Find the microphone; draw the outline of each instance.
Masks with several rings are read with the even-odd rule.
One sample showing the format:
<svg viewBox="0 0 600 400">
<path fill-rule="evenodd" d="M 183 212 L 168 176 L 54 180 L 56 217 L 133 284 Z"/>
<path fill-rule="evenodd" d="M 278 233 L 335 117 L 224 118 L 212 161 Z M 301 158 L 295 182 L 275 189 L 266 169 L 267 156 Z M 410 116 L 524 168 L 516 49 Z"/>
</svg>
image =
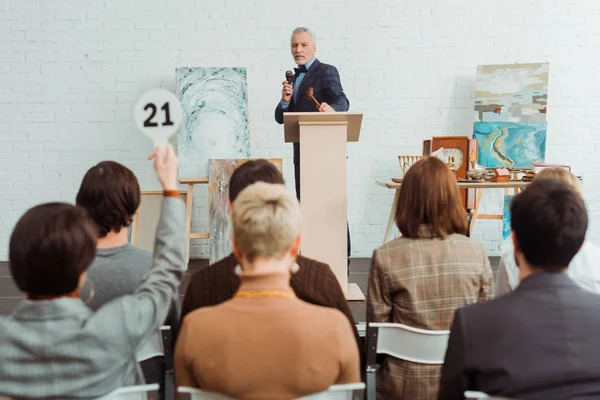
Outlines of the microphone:
<svg viewBox="0 0 600 400">
<path fill-rule="evenodd" d="M 292 82 L 293 75 L 294 75 L 292 71 L 291 70 L 287 70 L 285 74 L 286 80 L 290 85 Z"/>
</svg>

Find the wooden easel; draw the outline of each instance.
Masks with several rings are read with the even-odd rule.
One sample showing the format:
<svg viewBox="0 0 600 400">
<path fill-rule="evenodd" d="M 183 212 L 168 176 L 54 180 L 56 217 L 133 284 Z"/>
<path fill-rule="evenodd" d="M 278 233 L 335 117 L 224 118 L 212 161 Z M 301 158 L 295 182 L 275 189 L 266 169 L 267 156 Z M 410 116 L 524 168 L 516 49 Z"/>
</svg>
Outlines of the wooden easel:
<svg viewBox="0 0 600 400">
<path fill-rule="evenodd" d="M 191 232 L 191 222 L 193 210 L 194 184 L 208 184 L 208 178 L 188 178 L 180 180 L 180 183 L 189 185 L 187 191 L 180 191 L 180 198 L 185 201 L 186 205 L 185 230 L 186 234 L 186 271 L 188 267 L 190 256 L 190 239 L 209 239 L 210 233 Z M 141 229 L 151 229 L 154 233 L 160 212 L 160 205 L 162 201 L 163 190 L 156 190 L 154 191 L 141 191 L 142 199 L 152 199 L 150 208 L 146 212 L 152 214 L 148 217 L 144 218 L 144 225 Z M 144 241 L 139 238 L 140 224 L 140 213 L 142 206 L 136 212 L 133 223 L 132 244 L 141 248 L 151 251 L 154 243 L 154 238 L 150 241 L 147 237 Z"/>
<path fill-rule="evenodd" d="M 190 253 L 190 240 L 195 239 L 210 239 L 210 233 L 191 232 L 191 221 L 193 210 L 194 186 L 196 184 L 208 184 L 208 178 L 187 178 L 179 180 L 181 184 L 188 184 L 188 189 L 186 193 L 186 218 L 185 222 L 186 236 L 186 271 L 189 265 Z"/>
</svg>

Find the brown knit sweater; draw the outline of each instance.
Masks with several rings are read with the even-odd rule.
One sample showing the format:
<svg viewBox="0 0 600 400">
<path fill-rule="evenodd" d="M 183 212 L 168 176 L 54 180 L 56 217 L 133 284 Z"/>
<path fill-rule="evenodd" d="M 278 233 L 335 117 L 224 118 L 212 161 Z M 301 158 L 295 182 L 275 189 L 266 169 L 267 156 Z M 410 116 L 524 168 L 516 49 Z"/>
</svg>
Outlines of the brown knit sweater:
<svg viewBox="0 0 600 400">
<path fill-rule="evenodd" d="M 337 279 L 327 264 L 298 255 L 297 262 L 300 267 L 299 271 L 291 276 L 290 284 L 298 298 L 312 304 L 339 309 L 347 317 L 352 326 L 358 349 L 360 345 L 358 332 L 352 315 L 344 295 Z M 198 308 L 216 305 L 231 299 L 240 286 L 240 278 L 233 272 L 238 262 L 232 253 L 227 257 L 197 272 L 192 276 L 182 304 L 181 317 L 181 322 L 187 314 Z"/>
<path fill-rule="evenodd" d="M 208 391 L 221 393 L 237 399 L 292 399 L 326 390 L 330 385 L 360 382 L 359 355 L 348 319 L 338 310 L 309 304 L 295 297 L 291 298 L 274 297 L 260 298 L 234 298 L 214 307 L 203 307 L 185 316 L 176 348 L 174 361 L 177 386 L 197 386 Z M 289 271 L 265 274 L 243 274 L 240 291 L 258 292 L 263 291 L 277 291 L 292 294 Z"/>
</svg>

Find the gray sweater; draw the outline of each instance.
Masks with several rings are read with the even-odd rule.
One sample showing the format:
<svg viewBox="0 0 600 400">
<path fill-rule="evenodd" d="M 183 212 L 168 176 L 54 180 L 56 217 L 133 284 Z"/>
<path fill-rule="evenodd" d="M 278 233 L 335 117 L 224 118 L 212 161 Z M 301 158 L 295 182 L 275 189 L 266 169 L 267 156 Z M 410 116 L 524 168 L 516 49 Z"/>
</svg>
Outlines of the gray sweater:
<svg viewBox="0 0 600 400">
<path fill-rule="evenodd" d="M 95 312 L 105 304 L 119 297 L 134 293 L 149 273 L 152 267 L 152 252 L 136 247 L 131 244 L 117 247 L 97 249 L 96 258 L 88 270 L 86 282 L 80 293 L 81 299 Z M 172 332 L 175 338 L 179 325 L 179 296 L 176 295 L 164 325 L 171 325 Z"/>
</svg>

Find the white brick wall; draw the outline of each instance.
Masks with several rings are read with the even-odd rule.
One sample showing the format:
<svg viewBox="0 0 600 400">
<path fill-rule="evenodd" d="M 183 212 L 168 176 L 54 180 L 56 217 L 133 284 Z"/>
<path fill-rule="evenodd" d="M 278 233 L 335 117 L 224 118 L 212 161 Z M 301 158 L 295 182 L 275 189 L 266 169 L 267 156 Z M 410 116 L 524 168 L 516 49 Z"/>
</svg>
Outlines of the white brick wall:
<svg viewBox="0 0 600 400">
<path fill-rule="evenodd" d="M 375 178 L 387 178 L 398 173 L 397 154 L 419 154 L 422 139 L 434 135 L 471 134 L 474 82 L 477 64 L 550 61 L 548 161 L 573 164 L 575 171 L 584 175 L 587 200 L 591 213 L 590 237 L 600 240 L 600 162 L 597 154 L 600 144 L 600 76 L 598 72 L 600 40 L 600 5 L 597 0 L 306 0 L 301 3 L 283 0 L 128 0 L 112 1 L 0 0 L 0 259 L 7 259 L 8 236 L 17 219 L 30 205 L 53 200 L 72 201 L 85 170 L 102 159 L 116 159 L 133 169 L 145 190 L 158 188 L 147 158 L 152 146 L 135 128 L 130 113 L 139 94 L 158 85 L 174 90 L 174 69 L 179 66 L 247 66 L 253 157 L 285 157 L 284 169 L 290 188 L 293 184 L 291 149 L 282 143 L 282 128 L 273 121 L 273 109 L 279 98 L 284 71 L 294 66 L 288 48 L 289 33 L 298 25 L 310 26 L 317 32 L 319 58 L 338 67 L 352 110 L 366 113 L 360 143 L 349 145 L 349 213 L 354 256 L 368 256 L 381 243 L 393 194 L 374 185 Z M 490 255 L 499 253 L 500 221 L 480 221 L 474 236 L 485 243 Z M 207 228 L 206 194 L 199 187 L 193 228 L 199 232 Z M 500 210 L 502 193 L 487 193 L 485 213 Z M 202 240 L 192 246 L 193 255 L 205 257 L 207 248 Z"/>
</svg>

